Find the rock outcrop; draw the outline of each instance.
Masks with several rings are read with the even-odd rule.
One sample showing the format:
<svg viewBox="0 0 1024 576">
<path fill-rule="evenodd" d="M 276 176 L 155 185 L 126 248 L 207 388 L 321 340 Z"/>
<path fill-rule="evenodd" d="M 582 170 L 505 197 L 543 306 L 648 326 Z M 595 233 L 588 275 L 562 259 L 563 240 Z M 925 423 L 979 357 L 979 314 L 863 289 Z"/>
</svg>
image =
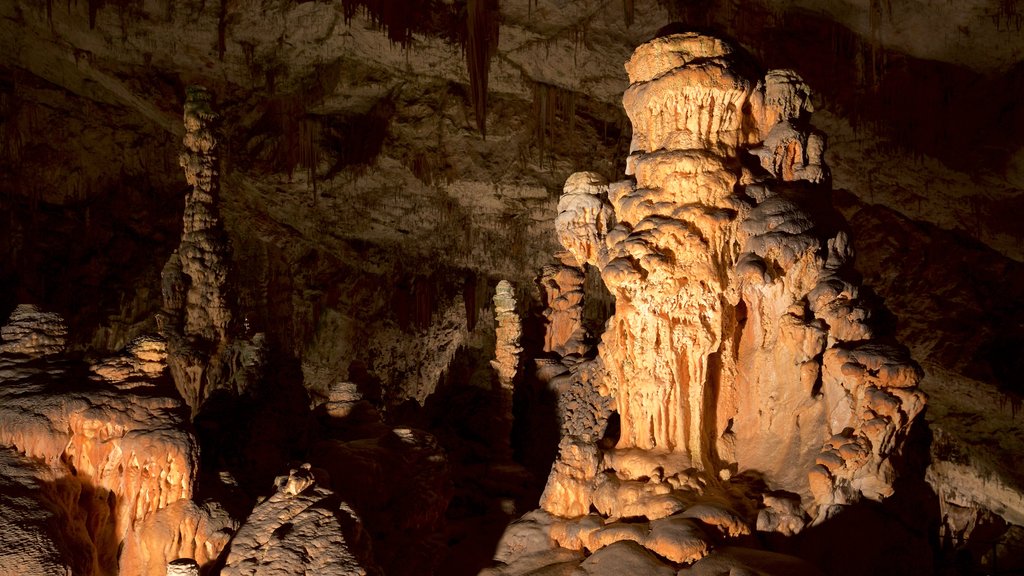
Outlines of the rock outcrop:
<svg viewBox="0 0 1024 576">
<path fill-rule="evenodd" d="M 375 572 L 367 569 L 367 560 L 360 555 L 360 546 L 366 547 L 360 521 L 350 507 L 324 485 L 326 477 L 316 478 L 316 471 L 306 464 L 277 479 L 275 493 L 256 506 L 233 540 L 222 574 L 226 576 L 316 574 L 339 576 L 365 575 Z"/>
<path fill-rule="evenodd" d="M 39 573 L 62 573 L 55 566 L 66 565 L 76 574 L 125 573 L 162 576 L 169 561 L 187 555 L 205 561 L 217 559 L 234 530 L 229 518 L 199 507 L 192 502 L 199 452 L 194 438 L 187 430 L 187 410 L 177 398 L 168 397 L 163 341 L 148 336 L 135 340 L 121 355 L 101 360 L 90 366 L 53 357 L 64 326 L 58 315 L 20 308 L 11 318 L 16 330 L 3 329 L 5 335 L 20 334 L 20 338 L 7 341 L 14 353 L 0 353 L 0 443 L 0 452 L 17 451 L 1 467 L 13 486 L 10 494 L 21 493 L 38 504 L 38 513 L 25 513 L 24 521 L 8 535 L 16 540 L 23 536 L 36 544 L 13 554 L 11 563 L 48 566 Z"/>
<path fill-rule="evenodd" d="M 903 349 L 877 337 L 871 325 L 872 306 L 861 297 L 850 267 L 852 255 L 841 220 L 829 204 L 830 179 L 823 157 L 826 139 L 810 125 L 810 90 L 794 72 L 777 70 L 761 75 L 747 56 L 720 39 L 689 33 L 665 36 L 638 47 L 626 67 L 631 83 L 622 100 L 635 129 L 626 171 L 636 180 L 607 184 L 597 173 L 575 173 L 566 183 L 556 222 L 559 240 L 578 262 L 596 267 L 615 299 L 615 313 L 607 322 L 597 356 L 550 380 L 562 396 L 563 439 L 540 506 L 551 516 L 542 530 L 561 547 L 594 553 L 581 567 L 643 562 L 644 554 L 697 568 L 712 549 L 757 528 L 789 534 L 799 532 L 810 518 L 819 524 L 860 499 L 881 500 L 892 494 L 896 472 L 892 461 L 926 402 L 917 385 L 923 374 Z M 754 509 L 731 477 L 756 474 L 772 492 Z M 639 545 L 606 559 L 595 552 L 623 542 Z"/>
</svg>

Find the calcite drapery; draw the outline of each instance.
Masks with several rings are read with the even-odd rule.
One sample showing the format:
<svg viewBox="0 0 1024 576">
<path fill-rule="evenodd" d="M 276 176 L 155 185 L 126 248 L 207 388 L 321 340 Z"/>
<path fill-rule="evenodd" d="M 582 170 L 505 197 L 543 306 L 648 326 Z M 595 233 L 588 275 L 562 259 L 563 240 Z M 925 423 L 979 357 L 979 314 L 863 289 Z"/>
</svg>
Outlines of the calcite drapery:
<svg viewBox="0 0 1024 576">
<path fill-rule="evenodd" d="M 631 83 L 622 100 L 635 129 L 626 171 L 636 180 L 607 184 L 594 173 L 578 173 L 567 179 L 556 222 L 560 242 L 579 262 L 596 266 L 616 299 L 616 314 L 608 321 L 600 347 L 595 389 L 612 399 L 622 426 L 614 449 L 600 449 L 591 441 L 565 439 L 541 505 L 551 513 L 572 516 L 600 503 L 609 489 L 621 497 L 624 489 L 635 491 L 632 513 L 660 515 L 679 508 L 670 502 L 696 470 L 708 481 L 750 469 L 761 474 L 771 487 L 803 495 L 805 509 L 824 516 L 831 505 L 890 495 L 894 476 L 890 459 L 924 405 L 924 396 L 916 387 L 921 372 L 900 348 L 873 340 L 869 306 L 861 300 L 847 268 L 851 257 L 847 237 L 829 203 L 829 174 L 823 160 L 824 137 L 810 126 L 810 90 L 794 72 L 775 70 L 761 76 L 746 56 L 719 39 L 691 33 L 661 37 L 639 47 L 626 65 Z"/>
<path fill-rule="evenodd" d="M 2 331 L 6 346 L 0 353 L 0 446 L 9 446 L 25 455 L 14 477 L 30 479 L 16 490 L 35 485 L 25 494 L 57 519 L 48 521 L 43 536 L 52 540 L 47 549 L 15 552 L 13 565 L 0 559 L 0 572 L 22 573 L 22 564 L 33 564 L 48 556 L 67 563 L 76 574 L 119 573 L 153 576 L 164 574 L 167 561 L 198 548 L 204 561 L 218 557 L 234 527 L 226 517 L 216 528 L 206 513 L 186 517 L 175 511 L 195 505 L 191 502 L 199 449 L 188 431 L 180 400 L 159 393 L 165 368 L 163 340 L 144 336 L 132 342 L 122 354 L 76 371 L 75 363 L 53 357 L 63 351 L 64 323 L 59 315 L 20 305 Z M 156 541 L 148 527 L 159 521 L 173 525 L 172 538 Z M 227 528 L 219 537 L 212 533 Z"/>
<path fill-rule="evenodd" d="M 544 352 L 552 352 L 564 357 L 572 354 L 581 355 L 588 349 L 584 342 L 587 335 L 583 322 L 583 308 L 582 301 L 584 293 L 585 273 L 570 252 L 563 252 L 555 255 L 556 263 L 544 266 L 538 283 L 542 292 L 546 306 L 544 313 L 546 324 L 544 340 Z"/>
</svg>

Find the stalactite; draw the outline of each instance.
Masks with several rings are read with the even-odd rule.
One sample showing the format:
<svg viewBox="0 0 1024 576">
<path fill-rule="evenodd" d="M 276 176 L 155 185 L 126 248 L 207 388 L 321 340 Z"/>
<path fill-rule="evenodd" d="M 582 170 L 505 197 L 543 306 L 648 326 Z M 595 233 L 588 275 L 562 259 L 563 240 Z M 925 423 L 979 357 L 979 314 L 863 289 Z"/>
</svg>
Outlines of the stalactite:
<svg viewBox="0 0 1024 576">
<path fill-rule="evenodd" d="M 475 271 L 470 270 L 465 273 L 463 280 L 463 299 L 465 308 L 467 323 L 467 330 L 471 332 L 475 329 L 478 319 L 480 291 L 481 280 L 478 276 Z M 483 285 L 486 286 L 485 280 Z"/>
<path fill-rule="evenodd" d="M 88 0 L 88 5 L 89 23 L 90 29 L 94 29 L 98 12 L 103 3 L 103 0 Z"/>
<path fill-rule="evenodd" d="M 361 9 L 374 26 L 384 31 L 392 42 L 400 45 L 404 48 L 411 44 L 413 32 L 444 32 L 435 28 L 435 21 L 445 21 L 455 7 L 435 0 L 342 0 L 343 13 L 346 23 L 350 22 Z"/>
<path fill-rule="evenodd" d="M 635 16 L 635 7 L 634 0 L 623 0 L 624 18 L 625 23 L 627 27 L 631 26 L 633 24 Z"/>
<path fill-rule="evenodd" d="M 467 0 L 467 28 L 465 52 L 470 81 L 470 88 L 477 126 L 483 136 L 486 137 L 487 92 L 488 78 L 491 60 L 497 49 L 499 29 L 498 16 L 499 12 L 497 0 Z"/>
<path fill-rule="evenodd" d="M 415 301 L 415 324 L 418 329 L 427 330 L 430 326 L 437 299 L 435 283 L 434 279 L 430 277 L 419 277 L 414 280 L 413 289 Z"/>
<path fill-rule="evenodd" d="M 225 36 L 226 32 L 226 20 L 228 0 L 220 0 L 218 14 L 218 57 L 220 61 L 223 61 L 226 48 Z"/>
<path fill-rule="evenodd" d="M 576 116 L 576 97 L 575 92 L 548 84 L 540 83 L 533 83 L 532 88 L 533 97 L 534 137 L 538 150 L 538 161 L 542 164 L 550 141 L 554 141 L 560 128 L 564 127 L 568 129 L 568 134 L 558 134 L 567 140 L 571 140 L 574 135 Z"/>
<path fill-rule="evenodd" d="M 996 10 L 992 16 L 992 20 L 998 29 L 1003 29 L 1004 25 L 1006 31 L 1016 30 L 1019 33 L 1024 27 L 1024 15 L 1018 6 L 1019 0 L 998 0 Z"/>
</svg>

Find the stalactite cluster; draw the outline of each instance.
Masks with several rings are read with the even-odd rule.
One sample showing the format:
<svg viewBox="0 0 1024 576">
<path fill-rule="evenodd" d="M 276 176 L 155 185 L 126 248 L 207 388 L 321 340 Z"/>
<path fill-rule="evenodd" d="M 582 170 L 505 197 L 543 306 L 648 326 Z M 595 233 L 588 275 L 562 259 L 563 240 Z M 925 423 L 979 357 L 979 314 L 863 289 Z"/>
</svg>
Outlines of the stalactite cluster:
<svg viewBox="0 0 1024 576">
<path fill-rule="evenodd" d="M 17 92 L 17 85 L 13 82 L 7 82 L 0 80 L 0 166 L 10 167 L 19 163 L 26 136 L 33 127 L 31 110 L 24 106 Z"/>
<path fill-rule="evenodd" d="M 534 137 L 538 152 L 538 161 L 542 164 L 550 142 L 558 138 L 573 138 L 576 121 L 576 92 L 549 84 L 536 82 L 531 85 L 532 91 L 533 114 L 534 124 Z"/>
<path fill-rule="evenodd" d="M 487 91 L 490 62 L 497 50 L 499 30 L 498 11 L 498 0 L 467 0 L 467 31 L 465 48 L 467 67 L 470 79 L 470 88 L 477 126 L 483 136 L 486 138 Z"/>
<path fill-rule="evenodd" d="M 633 24 L 635 16 L 635 5 L 634 0 L 623 0 L 624 20 L 627 27 L 631 26 Z"/>
<path fill-rule="evenodd" d="M 996 9 L 992 15 L 993 21 L 999 29 L 1005 28 L 1006 31 L 1012 31 L 1021 32 L 1024 27 L 1024 12 L 1020 11 L 1019 0 L 997 0 L 997 4 Z"/>
</svg>

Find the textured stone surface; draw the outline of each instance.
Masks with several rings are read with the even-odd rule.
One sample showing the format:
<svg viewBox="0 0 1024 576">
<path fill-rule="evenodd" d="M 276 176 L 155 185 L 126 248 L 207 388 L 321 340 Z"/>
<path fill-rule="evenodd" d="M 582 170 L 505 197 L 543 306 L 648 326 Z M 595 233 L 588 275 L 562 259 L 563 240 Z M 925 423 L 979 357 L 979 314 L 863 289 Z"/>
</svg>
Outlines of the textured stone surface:
<svg viewBox="0 0 1024 576">
<path fill-rule="evenodd" d="M 546 512 L 572 520 L 551 525 L 550 534 L 562 546 L 596 552 L 584 562 L 641 562 L 646 553 L 697 569 L 716 543 L 762 531 L 794 535 L 803 529 L 810 515 L 820 524 L 861 499 L 882 500 L 891 495 L 898 472 L 893 463 L 926 401 L 918 386 L 922 373 L 903 348 L 882 342 L 871 323 L 872 305 L 858 295 L 848 237 L 829 201 L 830 177 L 824 162 L 824 136 L 810 126 L 810 90 L 794 72 L 774 70 L 758 78 L 749 57 L 719 39 L 688 33 L 661 37 L 638 48 L 626 66 L 631 82 L 622 100 L 635 129 L 626 172 L 636 180 L 607 184 L 595 173 L 578 173 L 567 180 L 556 220 L 559 240 L 577 261 L 597 267 L 615 299 L 615 313 L 607 322 L 596 361 L 543 365 L 550 386 L 559 391 L 563 438 L 540 505 Z M 753 472 L 769 490 L 758 513 L 729 479 Z M 598 413 L 582 428 L 577 391 L 581 387 L 606 400 L 610 412 Z M 773 555 L 751 552 L 751 570 L 778 571 Z M 742 554 L 708 564 L 746 569 Z"/>
<path fill-rule="evenodd" d="M 31 459 L 19 473 L 30 479 L 23 484 L 34 488 L 42 511 L 50 510 L 61 521 L 50 525 L 49 537 L 57 540 L 54 557 L 71 563 L 77 574 L 105 573 L 120 569 L 123 573 L 162 574 L 168 561 L 199 549 L 201 558 L 216 559 L 228 538 L 204 527 L 208 514 L 197 512 L 180 515 L 167 509 L 191 508 L 198 457 L 196 442 L 186 429 L 182 403 L 155 390 L 164 366 L 156 340 L 140 340 L 121 356 L 101 361 L 90 368 L 95 377 L 89 378 L 89 367 L 54 360 L 39 362 L 21 355 L 0 354 L 0 445 L 10 447 Z M 171 540 L 146 538 L 147 527 L 159 518 L 172 518 Z M 230 530 L 230 521 L 221 523 Z"/>
<path fill-rule="evenodd" d="M 770 66 L 793 66 L 817 89 L 815 123 L 829 132 L 829 162 L 836 185 L 857 195 L 844 210 L 878 214 L 886 204 L 897 218 L 855 223 L 866 279 L 899 314 L 898 334 L 926 364 L 932 432 L 945 434 L 928 477 L 950 509 L 990 507 L 1018 518 L 1020 429 L 1013 402 L 991 384 L 1012 381 L 1019 334 L 1014 266 L 989 247 L 1020 257 L 1020 149 L 1017 99 L 1021 45 L 1012 29 L 1019 12 L 1011 2 L 874 2 L 853 6 L 812 0 L 729 3 L 630 1 L 625 19 L 617 2 L 501 0 L 501 35 L 493 58 L 487 140 L 475 130 L 464 51 L 457 47 L 458 23 L 393 36 L 369 3 L 214 3 L 183 0 L 170 3 L 4 3 L 0 20 L 0 189 L 0 303 L 32 301 L 66 315 L 72 353 L 105 356 L 152 329 L 151 313 L 161 305 L 154 271 L 178 241 L 182 184 L 176 161 L 184 84 L 199 81 L 219 96 L 228 129 L 218 139 L 226 159 L 221 210 L 240 272 L 238 330 L 268 329 L 275 366 L 302 364 L 267 387 L 284 396 L 291 385 L 330 400 L 323 410 L 340 418 L 361 410 L 336 383 L 351 383 L 395 417 L 406 398 L 424 404 L 461 378 L 467 349 L 493 333 L 484 310 L 486 279 L 504 277 L 526 287 L 552 245 L 556 189 L 570 170 L 586 169 L 612 176 L 629 138 L 614 103 L 627 84 L 620 65 L 637 43 L 673 19 L 726 31 Z M 774 126 L 744 160 L 748 170 L 812 182 L 827 175 L 815 158 L 822 142 L 793 119 L 808 99 L 802 80 L 772 70 L 763 78 L 765 101 L 792 90 L 796 96 L 773 117 L 752 105 L 757 124 Z M 559 412 L 572 436 L 561 463 L 572 462 L 578 441 L 615 443 L 611 396 L 600 395 L 603 363 L 547 358 L 545 383 L 559 392 Z M 303 427 L 276 396 L 271 415 L 209 414 L 196 425 L 225 424 L 210 437 L 253 436 L 250 451 L 227 450 L 228 457 L 253 462 L 304 449 Z M 629 482 L 714 487 L 702 474 L 660 474 L 659 461 L 685 467 L 681 457 L 642 459 L 605 449 L 603 455 L 579 453 L 577 471 L 610 465 Z M 891 391 L 877 392 L 850 368 L 850 385 L 831 385 L 832 403 L 847 419 L 877 411 L 900 419 Z M 92 365 L 93 374 L 119 389 L 156 390 L 160 384 L 142 372 L 161 365 L 128 352 Z M 801 228 L 801 203 L 767 201 L 764 217 L 793 220 L 783 228 L 752 227 L 751 250 L 794 257 L 776 237 Z M 845 474 L 866 455 L 864 441 L 839 434 L 819 458 L 826 474 Z M 883 494 L 890 472 L 869 461 L 838 495 L 824 473 L 815 486 L 845 501 L 857 492 Z M 680 510 L 677 495 L 651 494 L 618 508 L 661 515 Z M 758 380 L 764 404 L 776 408 L 772 434 L 792 435 L 778 415 L 794 398 L 780 397 L 770 381 Z M 768 523 L 781 532 L 808 520 L 798 497 L 782 508 Z M 856 339 L 861 309 L 836 307 L 835 335 Z M 779 328 L 812 352 L 821 334 L 795 325 Z M 781 444 L 778 454 L 743 453 L 747 465 L 790 459 L 793 444 Z M 244 346 L 225 355 L 257 368 L 260 346 Z M 426 277 L 453 264 L 454 288 Z M 275 426 L 296 431 L 292 444 L 268 437 Z M 570 339 L 561 357 L 594 355 Z M 583 481 L 573 504 L 589 511 L 589 489 Z M 796 452 L 816 455 L 821 443 L 806 436 Z M 674 67 L 670 50 L 648 67 L 656 71 Z M 203 450 L 213 467 L 224 465 L 225 451 Z M 211 358 L 200 355 L 187 369 L 208 371 Z M 402 300 L 424 308 L 410 324 Z M 743 477 L 738 467 L 717 469 L 718 477 Z M 570 334 L 552 315 L 553 337 Z M 466 274 L 477 277 L 477 292 L 462 286 Z M 811 377 L 815 360 L 801 363 L 801 377 Z M 942 62 L 970 63 L 984 75 Z M 500 474 L 480 464 L 482 480 Z M 755 514 L 735 508 L 751 527 Z M 489 377 L 487 349 L 479 364 Z"/>
<path fill-rule="evenodd" d="M 179 160 L 191 189 L 185 197 L 181 243 L 165 264 L 161 273 L 163 304 L 162 316 L 158 320 L 162 335 L 167 341 L 170 372 L 180 393 L 196 415 L 210 396 L 220 391 L 238 395 L 259 378 L 265 358 L 265 336 L 259 332 L 248 339 L 237 338 L 228 286 L 230 258 L 226 234 L 219 214 L 220 186 L 219 117 L 213 110 L 212 94 L 201 86 L 190 86 L 187 91 L 184 109 L 184 149 Z"/>
<path fill-rule="evenodd" d="M 32 357 L 39 357 L 58 354 L 64 351 L 66 343 L 67 329 L 61 317 L 53 312 L 44 312 L 34 305 L 23 304 L 16 307 L 0 331 L 0 339 L 4 340 L 0 346 L 0 353 L 25 355 Z"/>
<path fill-rule="evenodd" d="M 256 506 L 234 537 L 222 575 L 268 575 L 319 574 L 343 576 L 368 574 L 367 562 L 356 555 L 360 545 L 364 545 L 361 524 L 354 512 L 331 491 L 318 485 L 307 465 L 303 468 L 292 470 L 288 476 L 280 477 L 274 494 Z"/>
<path fill-rule="evenodd" d="M 662 37 L 638 49 L 627 67 L 633 83 L 623 99 L 635 129 L 628 171 L 637 181 L 604 185 L 586 173 L 569 178 L 560 208 L 560 237 L 578 260 L 596 264 L 616 299 L 616 314 L 610 320 L 599 352 L 608 376 L 600 382 L 614 400 L 621 427 L 616 450 L 641 450 L 678 456 L 660 471 L 664 478 L 692 467 L 715 473 L 730 466 L 761 471 L 772 486 L 814 497 L 817 504 L 848 503 L 863 495 L 877 500 L 890 494 L 893 477 L 888 459 L 925 403 L 916 386 L 922 373 L 901 350 L 870 343 L 869 311 L 850 280 L 848 240 L 827 206 L 827 169 L 823 164 L 824 138 L 806 125 L 810 91 L 792 71 L 772 71 L 763 80 L 746 76 L 751 64 L 722 42 L 692 34 Z M 750 152 L 761 159 L 762 172 L 736 168 L 736 160 Z"/>
<path fill-rule="evenodd" d="M 516 301 L 513 287 L 508 281 L 502 280 L 497 284 L 495 294 L 493 298 L 496 321 L 496 334 L 497 342 L 495 348 L 496 359 L 491 363 L 497 372 L 499 385 L 504 389 L 509 390 L 513 389 L 515 377 L 519 370 L 521 348 L 520 341 L 522 334 L 521 322 L 516 309 Z"/>
</svg>

